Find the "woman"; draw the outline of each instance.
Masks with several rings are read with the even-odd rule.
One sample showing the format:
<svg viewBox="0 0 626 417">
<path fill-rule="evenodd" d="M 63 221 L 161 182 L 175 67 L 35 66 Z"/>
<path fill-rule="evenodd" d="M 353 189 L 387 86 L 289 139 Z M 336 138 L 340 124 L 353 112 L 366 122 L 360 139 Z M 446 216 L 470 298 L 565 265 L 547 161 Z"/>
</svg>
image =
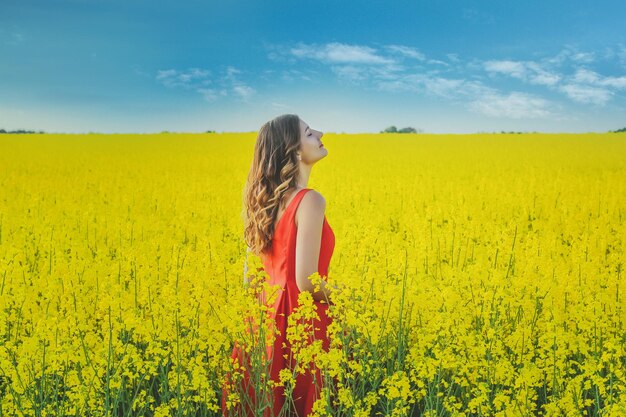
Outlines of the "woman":
<svg viewBox="0 0 626 417">
<path fill-rule="evenodd" d="M 249 251 L 259 255 L 269 279 L 269 285 L 278 285 L 280 289 L 273 307 L 272 317 L 279 332 L 269 355 L 270 361 L 270 378 L 278 383 L 281 369 L 291 369 L 294 365 L 286 333 L 289 314 L 298 306 L 298 293 L 310 291 L 316 305 L 319 319 L 314 322 L 314 339 L 322 341 L 322 348 L 327 351 L 330 345 L 325 331 L 330 321 L 326 314 L 330 300 L 330 289 L 323 279 L 317 292 L 309 278 L 315 272 L 326 278 L 335 243 L 335 236 L 325 217 L 325 198 L 317 191 L 307 187 L 313 165 L 329 153 L 321 141 L 323 133 L 312 128 L 296 115 L 287 114 L 278 117 L 264 124 L 260 129 L 255 146 L 253 160 L 244 193 L 244 235 Z M 287 405 L 300 417 L 308 415 L 320 394 L 321 374 L 316 367 L 313 373 L 297 374 L 292 397 Z M 278 416 L 285 402 L 284 389 L 278 386 L 272 393 L 273 409 L 267 408 L 265 416 Z M 231 357 L 241 359 L 241 350 L 236 346 Z M 221 405 L 226 415 L 224 397 Z M 248 385 L 248 392 L 255 391 Z M 244 374 L 244 385 L 248 375 Z"/>
</svg>

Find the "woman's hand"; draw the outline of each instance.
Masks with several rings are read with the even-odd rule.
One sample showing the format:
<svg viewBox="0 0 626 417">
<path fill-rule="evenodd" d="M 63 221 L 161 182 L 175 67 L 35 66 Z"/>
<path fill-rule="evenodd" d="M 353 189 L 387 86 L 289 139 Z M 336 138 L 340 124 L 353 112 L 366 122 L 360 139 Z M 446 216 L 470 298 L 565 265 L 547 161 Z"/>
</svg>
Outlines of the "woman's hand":
<svg viewBox="0 0 626 417">
<path fill-rule="evenodd" d="M 342 283 L 336 284 L 337 283 L 330 284 L 322 278 L 319 283 L 320 290 L 313 292 L 312 296 L 314 300 L 319 302 L 323 301 L 331 305 L 335 305 L 332 299 L 332 295 L 335 291 L 339 291 L 346 286 Z M 317 287 L 313 288 L 316 289 Z"/>
</svg>

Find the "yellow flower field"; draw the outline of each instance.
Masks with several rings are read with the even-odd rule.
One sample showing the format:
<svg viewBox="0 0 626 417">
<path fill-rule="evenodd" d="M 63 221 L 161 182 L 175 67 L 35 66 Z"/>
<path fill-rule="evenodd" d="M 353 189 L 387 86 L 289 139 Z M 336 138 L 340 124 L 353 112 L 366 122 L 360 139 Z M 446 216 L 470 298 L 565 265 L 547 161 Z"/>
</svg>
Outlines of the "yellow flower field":
<svg viewBox="0 0 626 417">
<path fill-rule="evenodd" d="M 337 238 L 328 279 L 341 285 L 334 295 L 331 350 L 323 352 L 318 344 L 297 343 L 309 328 L 293 319 L 291 335 L 303 373 L 311 359 L 324 370 L 324 395 L 314 406 L 317 415 L 342 416 L 626 416 L 626 283 L 624 279 L 624 239 L 626 235 L 626 134 L 328 135 L 323 136 L 329 155 L 315 166 L 308 186 L 321 192 L 327 200 L 326 216 Z M 255 356 L 271 341 L 263 306 L 255 302 L 255 289 L 242 286 L 245 247 L 241 214 L 242 191 L 251 161 L 256 133 L 236 134 L 70 135 L 0 135 L 0 416 L 219 416 L 227 374 L 239 380 L 230 360 L 233 343 L 242 343 Z M 314 318 L 313 304 L 303 292 L 299 318 Z M 257 391 L 272 389 L 259 364 Z M 227 405 L 233 409 L 246 400 L 234 389 Z M 295 376 L 283 371 L 280 383 L 288 387 Z M 245 317 L 251 317 L 261 331 L 250 333 Z"/>
</svg>

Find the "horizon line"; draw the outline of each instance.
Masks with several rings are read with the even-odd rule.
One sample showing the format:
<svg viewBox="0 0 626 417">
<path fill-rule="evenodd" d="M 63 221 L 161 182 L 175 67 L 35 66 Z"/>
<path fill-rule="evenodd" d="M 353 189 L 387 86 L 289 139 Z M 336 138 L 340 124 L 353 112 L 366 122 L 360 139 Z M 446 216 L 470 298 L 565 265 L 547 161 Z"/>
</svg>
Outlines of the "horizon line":
<svg viewBox="0 0 626 417">
<path fill-rule="evenodd" d="M 620 129 L 615 131 L 598 131 L 576 132 L 553 132 L 531 131 L 481 131 L 460 133 L 456 132 L 413 132 L 409 133 L 389 132 L 324 132 L 325 135 L 329 134 L 334 135 L 360 135 L 369 134 L 409 136 L 430 135 L 463 135 L 486 134 L 544 134 L 557 135 L 568 134 L 572 135 L 589 134 L 622 133 L 626 133 L 625 129 Z M 63 132 L 31 131 L 24 129 L 17 129 L 17 131 L 8 131 L 0 132 L 0 135 L 22 135 L 26 134 L 31 135 L 51 134 L 74 135 L 89 135 L 93 134 L 104 135 L 148 135 L 171 134 L 194 134 L 198 135 L 223 134 L 257 134 L 259 131 L 207 131 L 203 132 L 191 131 L 169 131 L 147 132 L 99 132 L 95 131 L 81 132 Z"/>
</svg>

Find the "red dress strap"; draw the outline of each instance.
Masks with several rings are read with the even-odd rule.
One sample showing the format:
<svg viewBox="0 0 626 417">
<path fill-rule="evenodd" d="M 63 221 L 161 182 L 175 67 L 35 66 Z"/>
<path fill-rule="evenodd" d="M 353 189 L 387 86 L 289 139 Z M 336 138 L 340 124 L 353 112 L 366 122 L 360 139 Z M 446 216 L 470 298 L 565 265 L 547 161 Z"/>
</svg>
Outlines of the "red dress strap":
<svg viewBox="0 0 626 417">
<path fill-rule="evenodd" d="M 289 203 L 285 209 L 283 213 L 276 223 L 275 227 L 275 231 L 277 231 L 279 226 L 285 217 L 293 217 L 298 206 L 300 202 L 306 193 L 306 191 L 310 190 L 308 187 L 303 189 L 299 190 Z M 289 222 L 292 223 L 294 222 Z"/>
</svg>

